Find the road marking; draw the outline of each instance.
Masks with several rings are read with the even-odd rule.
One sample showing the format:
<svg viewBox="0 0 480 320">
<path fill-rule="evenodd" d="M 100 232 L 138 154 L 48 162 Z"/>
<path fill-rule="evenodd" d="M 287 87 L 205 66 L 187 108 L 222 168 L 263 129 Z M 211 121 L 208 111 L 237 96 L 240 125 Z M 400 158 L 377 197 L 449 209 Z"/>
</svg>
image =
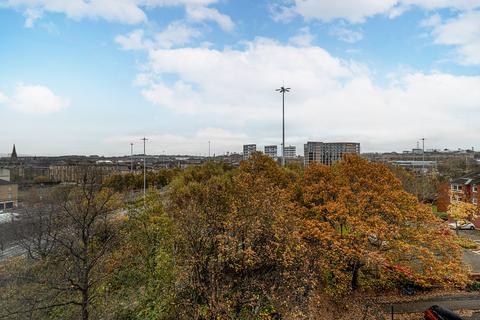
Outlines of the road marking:
<svg viewBox="0 0 480 320">
<path fill-rule="evenodd" d="M 472 250 L 473 253 L 480 255 L 480 250 L 476 250 L 474 251 Z"/>
</svg>

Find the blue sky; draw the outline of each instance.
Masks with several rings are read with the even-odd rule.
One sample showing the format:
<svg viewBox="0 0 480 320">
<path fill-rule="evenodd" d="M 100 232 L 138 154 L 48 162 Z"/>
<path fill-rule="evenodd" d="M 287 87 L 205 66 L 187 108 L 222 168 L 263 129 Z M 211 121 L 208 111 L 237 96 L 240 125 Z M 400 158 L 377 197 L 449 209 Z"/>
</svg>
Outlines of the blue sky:
<svg viewBox="0 0 480 320">
<path fill-rule="evenodd" d="M 147 135 L 149 153 L 175 153 L 206 154 L 211 140 L 213 153 L 240 151 L 243 143 L 281 144 L 281 98 L 273 90 L 284 83 L 293 89 L 287 97 L 286 122 L 287 144 L 296 145 L 299 152 L 306 141 L 359 141 L 363 151 L 403 150 L 413 147 L 420 138 L 426 137 L 428 148 L 480 148 L 480 71 L 480 0 L 294 0 L 288 1 L 254 0 L 0 0 L 0 153 L 9 153 L 14 142 L 20 154 L 56 155 L 61 154 L 95 154 L 118 155 L 129 153 L 130 141 L 140 150 L 140 138 Z"/>
</svg>

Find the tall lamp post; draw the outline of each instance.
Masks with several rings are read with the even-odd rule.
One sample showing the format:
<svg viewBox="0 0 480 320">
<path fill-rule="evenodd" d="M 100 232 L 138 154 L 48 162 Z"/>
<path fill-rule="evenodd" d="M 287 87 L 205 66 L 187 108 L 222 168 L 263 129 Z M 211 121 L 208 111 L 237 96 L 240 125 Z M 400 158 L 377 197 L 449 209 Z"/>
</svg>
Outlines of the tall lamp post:
<svg viewBox="0 0 480 320">
<path fill-rule="evenodd" d="M 283 86 L 278 89 L 275 90 L 281 93 L 282 93 L 282 159 L 281 163 L 283 167 L 285 164 L 285 117 L 284 113 L 285 107 L 285 93 L 291 92 L 290 91 L 291 88 L 286 88 Z"/>
<path fill-rule="evenodd" d="M 425 142 L 426 138 L 422 138 L 421 141 L 422 139 L 422 174 L 425 174 Z"/>
<path fill-rule="evenodd" d="M 143 139 L 142 137 L 144 147 L 143 158 L 143 171 L 144 175 L 143 180 L 144 180 L 143 187 L 143 199 L 144 205 L 145 207 L 146 189 L 146 142 L 148 139 L 144 137 Z"/>
<path fill-rule="evenodd" d="M 133 172 L 133 149 L 134 143 L 130 143 L 131 147 L 131 168 L 130 172 Z"/>
</svg>

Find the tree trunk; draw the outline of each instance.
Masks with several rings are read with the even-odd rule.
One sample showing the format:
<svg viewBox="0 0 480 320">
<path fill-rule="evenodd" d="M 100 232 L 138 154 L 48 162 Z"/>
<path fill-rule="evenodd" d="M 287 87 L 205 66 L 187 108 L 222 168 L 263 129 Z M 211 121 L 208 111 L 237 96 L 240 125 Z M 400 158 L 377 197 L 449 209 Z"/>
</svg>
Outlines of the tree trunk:
<svg viewBox="0 0 480 320">
<path fill-rule="evenodd" d="M 89 319 L 88 306 L 88 289 L 87 289 L 83 291 L 82 292 L 82 320 L 87 320 Z"/>
<path fill-rule="evenodd" d="M 351 284 L 352 291 L 355 291 L 358 287 L 358 270 L 359 272 L 358 264 L 356 261 L 353 265 L 352 275 L 352 279 Z"/>
</svg>

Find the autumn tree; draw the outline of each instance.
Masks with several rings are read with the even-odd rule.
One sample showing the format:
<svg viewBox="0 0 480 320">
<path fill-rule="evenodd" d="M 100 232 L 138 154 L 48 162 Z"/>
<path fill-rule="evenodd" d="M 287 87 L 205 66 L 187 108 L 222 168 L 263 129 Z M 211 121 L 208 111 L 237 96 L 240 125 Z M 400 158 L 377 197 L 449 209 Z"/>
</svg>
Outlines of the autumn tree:
<svg viewBox="0 0 480 320">
<path fill-rule="evenodd" d="M 303 211 L 304 221 L 303 236 L 312 249 L 317 251 L 319 256 L 318 262 L 324 270 L 323 279 L 326 290 L 333 294 L 344 293 L 357 289 L 361 285 L 385 285 L 396 278 L 400 272 L 422 285 L 441 284 L 449 285 L 460 284 L 466 279 L 461 264 L 461 252 L 458 246 L 453 243 L 451 235 L 432 213 L 431 209 L 418 203 L 417 198 L 403 190 L 401 183 L 386 166 L 369 162 L 357 156 L 348 156 L 331 167 L 313 164 L 306 168 L 297 197 L 299 210 Z"/>
<path fill-rule="evenodd" d="M 463 220 L 463 221 L 468 220 L 472 221 L 476 219 L 478 210 L 477 206 L 471 203 L 466 202 L 462 201 L 452 201 L 448 208 L 447 212 L 450 218 L 452 218 L 455 222 L 455 228 L 458 235 L 458 221 Z"/>
<path fill-rule="evenodd" d="M 279 185 L 286 185 L 287 181 L 282 170 L 269 158 L 255 154 L 251 159 L 242 163 L 240 169 L 227 171 L 220 165 L 210 164 L 187 172 L 173 183 L 168 207 L 177 226 L 182 232 L 178 247 L 177 260 L 188 277 L 184 288 L 179 294 L 179 302 L 178 317 L 201 319 L 234 318 L 251 319 L 262 316 L 272 316 L 280 310 L 298 305 L 294 301 L 303 297 L 297 290 L 300 286 L 298 280 L 300 271 L 304 266 L 301 262 L 302 245 L 297 231 L 298 223 L 292 211 L 287 194 Z"/>
</svg>

